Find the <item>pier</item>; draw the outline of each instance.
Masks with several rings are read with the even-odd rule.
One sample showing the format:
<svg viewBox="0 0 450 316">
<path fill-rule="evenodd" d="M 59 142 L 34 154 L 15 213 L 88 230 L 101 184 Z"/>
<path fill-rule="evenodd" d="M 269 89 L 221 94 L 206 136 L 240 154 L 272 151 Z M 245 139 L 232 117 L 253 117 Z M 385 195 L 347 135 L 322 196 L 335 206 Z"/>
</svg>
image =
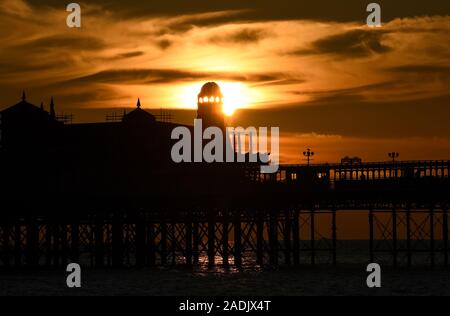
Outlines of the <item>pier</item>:
<svg viewBox="0 0 450 316">
<path fill-rule="evenodd" d="M 202 265 L 227 267 L 297 265 L 339 265 L 344 256 L 339 252 L 340 234 L 345 220 L 352 216 L 363 216 L 365 220 L 366 262 L 380 262 L 396 267 L 410 267 L 415 265 L 440 266 L 448 267 L 449 231 L 450 161 L 371 162 L 357 165 L 332 164 L 312 165 L 283 165 L 277 174 L 260 174 L 259 168 L 249 168 L 246 172 L 249 182 L 231 195 L 218 194 L 217 196 L 184 194 L 93 197 L 58 196 L 52 199 L 41 199 L 35 196 L 24 196 L 19 200 L 15 197 L 2 196 L 0 218 L 0 267 L 5 268 L 38 267 L 61 267 L 73 261 L 89 267 L 197 266 Z"/>
</svg>

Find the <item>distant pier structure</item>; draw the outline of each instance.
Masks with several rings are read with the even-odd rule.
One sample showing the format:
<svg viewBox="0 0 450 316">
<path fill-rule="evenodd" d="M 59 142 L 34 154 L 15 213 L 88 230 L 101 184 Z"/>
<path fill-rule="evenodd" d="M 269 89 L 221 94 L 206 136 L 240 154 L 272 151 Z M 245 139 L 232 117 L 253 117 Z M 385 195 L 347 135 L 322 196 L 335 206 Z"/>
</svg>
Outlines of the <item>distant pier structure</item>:
<svg viewBox="0 0 450 316">
<path fill-rule="evenodd" d="M 27 102 L 25 94 L 22 101 L 2 112 L 2 146 L 0 150 L 0 267 L 5 269 L 24 267 L 60 267 L 72 262 L 94 267 L 200 265 L 229 267 L 331 264 L 363 262 L 375 262 L 400 267 L 423 265 L 448 267 L 448 210 L 450 202 L 450 161 L 404 161 L 295 165 L 282 165 L 276 174 L 261 174 L 259 164 L 175 164 L 169 158 L 173 142 L 169 135 L 177 123 L 161 121 L 143 109 L 140 100 L 135 110 L 112 122 L 89 124 L 65 124 L 55 119 L 53 99 L 50 113 Z M 202 89 L 199 99 L 201 110 L 199 117 L 212 113 L 211 122 L 219 122 L 218 110 L 209 108 L 223 104 L 219 87 L 210 83 Z M 362 240 L 346 241 L 353 230 L 363 232 Z"/>
</svg>

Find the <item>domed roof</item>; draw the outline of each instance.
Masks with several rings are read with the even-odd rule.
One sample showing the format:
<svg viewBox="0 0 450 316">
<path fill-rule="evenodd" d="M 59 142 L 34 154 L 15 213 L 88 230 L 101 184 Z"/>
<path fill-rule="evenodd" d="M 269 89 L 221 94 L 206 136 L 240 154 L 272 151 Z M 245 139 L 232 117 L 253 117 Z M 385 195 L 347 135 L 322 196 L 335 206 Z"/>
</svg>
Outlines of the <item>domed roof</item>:
<svg viewBox="0 0 450 316">
<path fill-rule="evenodd" d="M 55 120 L 55 116 L 50 116 L 47 112 L 43 110 L 43 105 L 41 105 L 41 108 L 34 105 L 28 102 L 26 98 L 25 92 L 23 92 L 21 101 L 18 103 L 0 112 L 3 115 L 16 115 L 22 118 L 32 118 L 36 120 Z M 53 103 L 53 97 L 52 99 L 52 105 Z"/>
<path fill-rule="evenodd" d="M 200 96 L 222 96 L 221 90 L 218 84 L 214 82 L 209 82 L 205 84 L 204 84 L 199 95 Z"/>
<path fill-rule="evenodd" d="M 140 124 L 153 123 L 157 120 L 156 119 L 153 115 L 142 109 L 141 108 L 141 104 L 139 99 L 138 98 L 137 107 L 137 108 L 129 113 L 124 115 L 123 120 L 124 123 Z"/>
</svg>

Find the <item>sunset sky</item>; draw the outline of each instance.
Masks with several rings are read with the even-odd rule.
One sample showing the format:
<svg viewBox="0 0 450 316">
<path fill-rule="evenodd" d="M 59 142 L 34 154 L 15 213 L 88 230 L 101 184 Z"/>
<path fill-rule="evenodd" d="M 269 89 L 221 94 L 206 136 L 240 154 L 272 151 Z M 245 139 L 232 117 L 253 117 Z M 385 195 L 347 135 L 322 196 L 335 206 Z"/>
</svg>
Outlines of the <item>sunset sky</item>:
<svg viewBox="0 0 450 316">
<path fill-rule="evenodd" d="M 192 123 L 194 112 L 196 105 L 196 96 L 205 81 L 215 81 L 221 84 L 229 109 L 237 109 L 229 119 L 231 124 L 281 127 L 281 162 L 301 162 L 300 153 L 308 146 L 317 152 L 316 162 L 334 162 L 346 155 L 357 155 L 366 160 L 386 160 L 388 151 L 400 151 L 402 159 L 450 159 L 450 2 L 439 0 L 411 0 L 381 1 L 383 27 L 374 29 L 365 26 L 367 1 L 236 0 L 94 1 L 80 2 L 82 9 L 82 28 L 73 30 L 66 26 L 66 2 L 55 0 L 0 0 L 0 110 L 17 103 L 23 90 L 27 92 L 29 101 L 38 105 L 43 101 L 47 108 L 51 96 L 55 97 L 58 112 L 73 113 L 77 122 L 102 120 L 107 113 L 133 107 L 139 96 L 145 109 L 181 109 L 173 112 L 177 121 Z"/>
</svg>

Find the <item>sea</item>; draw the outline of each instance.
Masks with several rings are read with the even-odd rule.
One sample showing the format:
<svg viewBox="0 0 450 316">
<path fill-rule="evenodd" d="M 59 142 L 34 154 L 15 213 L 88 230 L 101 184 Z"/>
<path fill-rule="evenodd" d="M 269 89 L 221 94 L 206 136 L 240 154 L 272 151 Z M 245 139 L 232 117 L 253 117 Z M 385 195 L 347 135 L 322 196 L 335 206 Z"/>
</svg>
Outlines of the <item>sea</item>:
<svg viewBox="0 0 450 316">
<path fill-rule="evenodd" d="M 407 266 L 407 254 L 401 241 L 399 245 L 398 266 L 393 268 L 391 252 L 378 252 L 373 260 L 381 265 L 381 288 L 368 288 L 367 283 L 369 258 L 368 241 L 339 241 L 338 248 L 337 265 L 333 266 L 329 251 L 318 252 L 315 266 L 311 266 L 310 255 L 306 251 L 302 254 L 299 266 L 285 265 L 283 256 L 279 258 L 280 264 L 276 266 L 259 266 L 255 264 L 253 255 L 244 254 L 243 267 L 238 269 L 232 265 L 226 269 L 220 263 L 220 258 L 217 258 L 218 265 L 213 268 L 208 267 L 206 256 L 201 256 L 199 265 L 190 269 L 180 264 L 154 268 L 139 268 L 131 267 L 98 269 L 83 265 L 81 274 L 82 282 L 81 288 L 69 289 L 66 284 L 67 273 L 64 268 L 56 269 L 38 269 L 0 270 L 0 296 L 76 296 L 80 295 L 99 296 L 213 296 L 236 297 L 259 296 L 350 296 L 415 295 L 425 296 L 432 295 L 450 295 L 450 276 L 449 269 L 443 266 L 443 256 L 441 252 L 435 253 L 435 267 L 430 266 L 430 252 L 424 251 L 412 254 L 412 267 Z M 439 243 L 435 248 L 440 249 Z"/>
</svg>

